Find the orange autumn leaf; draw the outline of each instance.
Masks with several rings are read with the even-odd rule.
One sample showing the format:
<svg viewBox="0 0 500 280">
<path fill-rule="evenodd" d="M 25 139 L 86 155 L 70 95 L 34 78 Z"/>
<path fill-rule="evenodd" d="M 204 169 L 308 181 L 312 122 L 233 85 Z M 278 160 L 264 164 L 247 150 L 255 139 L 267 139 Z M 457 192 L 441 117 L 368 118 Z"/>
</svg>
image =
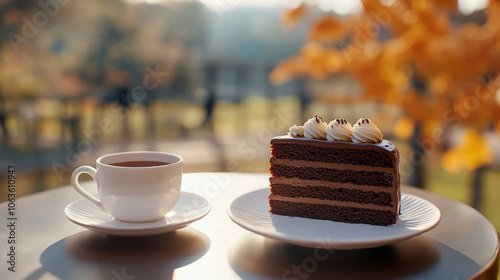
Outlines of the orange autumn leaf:
<svg viewBox="0 0 500 280">
<path fill-rule="evenodd" d="M 397 39 L 391 39 L 384 42 L 382 46 L 383 51 L 383 55 L 385 56 L 386 61 L 396 65 L 402 65 L 408 62 L 410 55 L 409 51 L 413 43 L 410 38 L 402 37 Z"/>
<path fill-rule="evenodd" d="M 458 146 L 449 150 L 443 155 L 442 162 L 444 167 L 449 171 L 455 172 L 465 168 L 468 170 L 474 170 L 484 165 L 493 161 L 494 157 L 493 151 L 483 136 L 476 129 L 467 129 L 464 133 L 462 141 Z"/>
<path fill-rule="evenodd" d="M 286 28 L 292 28 L 297 22 L 299 20 L 305 16 L 307 14 L 308 10 L 307 6 L 303 3 L 300 6 L 285 13 L 282 17 L 282 21 Z"/>
<path fill-rule="evenodd" d="M 467 91 L 463 90 L 457 96 L 453 101 L 452 106 L 452 113 L 456 116 L 460 118 L 463 123 L 479 128 L 485 128 L 489 127 L 490 122 L 497 113 L 498 107 L 492 99 L 492 95 L 488 98 L 488 92 L 474 91 L 473 90 Z"/>
<path fill-rule="evenodd" d="M 354 21 L 350 21 L 350 28 L 352 29 L 350 37 L 351 37 L 351 44 L 355 45 L 358 48 L 362 48 L 367 43 L 377 38 L 381 29 L 378 23 L 371 18 L 367 16 L 361 16 L 358 20 Z"/>
<path fill-rule="evenodd" d="M 405 140 L 409 139 L 412 135 L 414 131 L 414 122 L 409 118 L 405 116 L 397 120 L 396 125 L 395 123 L 393 132 L 394 134 L 398 139 Z"/>
<path fill-rule="evenodd" d="M 345 69 L 346 65 L 346 61 L 345 57 L 342 52 L 336 49 L 333 48 L 331 49 L 326 50 L 325 57 L 326 58 L 325 65 L 327 71 L 331 73 L 335 73 L 340 72 L 340 71 Z"/>
<path fill-rule="evenodd" d="M 495 17 L 498 19 L 497 14 L 498 16 L 498 12 L 500 12 L 500 1 L 496 0 L 490 0 L 489 4 L 485 9 L 485 14 L 489 17 Z"/>
<path fill-rule="evenodd" d="M 303 46 L 301 50 L 300 55 L 305 64 L 307 68 L 307 71 L 312 78 L 317 79 L 325 78 L 328 73 L 326 69 L 326 53 L 325 49 L 321 43 L 315 42 L 310 42 Z"/>
<path fill-rule="evenodd" d="M 291 57 L 281 62 L 276 68 L 272 70 L 269 76 L 269 80 L 271 83 L 276 85 L 285 83 L 289 81 L 293 78 L 304 74 L 306 69 L 302 60 L 300 57 Z"/>
<path fill-rule="evenodd" d="M 441 162 L 444 168 L 449 172 L 457 173 L 458 172 L 462 169 L 461 160 L 461 156 L 458 150 L 447 150 L 443 155 L 441 159 Z"/>
<path fill-rule="evenodd" d="M 455 12 L 458 10 L 458 1 L 456 0 L 435 0 L 436 7 L 437 6 L 446 9 L 450 11 Z"/>
<path fill-rule="evenodd" d="M 324 49 L 323 45 L 317 42 L 310 42 L 305 45 L 302 48 L 300 53 L 303 58 L 307 61 L 312 61 L 322 57 L 321 56 L 324 54 Z"/>
<path fill-rule="evenodd" d="M 431 92 L 437 95 L 442 95 L 448 93 L 452 87 L 452 79 L 449 74 L 445 73 L 444 73 L 435 77 L 431 80 L 429 88 L 430 92 Z"/>
<path fill-rule="evenodd" d="M 427 34 L 433 36 L 437 35 L 440 36 L 450 33 L 449 32 L 451 25 L 449 17 L 445 14 L 434 8 L 425 8 L 418 12 L 417 13 L 417 24 L 422 24 L 425 28 L 427 30 Z M 412 3 L 421 3 L 426 1 L 415 1 Z"/>
<path fill-rule="evenodd" d="M 308 37 L 311 40 L 321 41 L 327 43 L 333 43 L 338 42 L 344 39 L 347 34 L 347 30 L 344 23 L 340 22 L 335 16 L 328 15 L 321 18 L 316 22 L 314 23 L 309 32 Z"/>
<path fill-rule="evenodd" d="M 427 109 L 428 107 L 425 101 L 423 96 L 416 93 L 409 93 L 404 95 L 403 99 L 401 104 L 406 113 L 408 117 L 412 118 L 414 120 L 424 120 L 428 115 L 427 116 L 428 111 Z"/>
<path fill-rule="evenodd" d="M 475 130 L 470 128 L 466 133 L 464 139 L 464 144 L 460 147 L 463 153 L 465 163 L 465 167 L 470 170 L 476 169 L 484 164 L 492 162 L 494 158 L 494 154 L 491 148 L 484 137 Z"/>
<path fill-rule="evenodd" d="M 404 33 L 410 25 L 414 23 L 414 18 L 406 3 L 402 3 L 401 1 L 394 1 L 391 5 L 387 4 L 387 6 L 381 3 L 381 1 L 363 0 L 362 3 L 366 14 L 369 18 L 362 26 L 366 27 L 369 26 L 374 26 L 375 23 L 379 26 L 386 27 L 393 33 L 397 35 L 400 35 Z"/>
</svg>

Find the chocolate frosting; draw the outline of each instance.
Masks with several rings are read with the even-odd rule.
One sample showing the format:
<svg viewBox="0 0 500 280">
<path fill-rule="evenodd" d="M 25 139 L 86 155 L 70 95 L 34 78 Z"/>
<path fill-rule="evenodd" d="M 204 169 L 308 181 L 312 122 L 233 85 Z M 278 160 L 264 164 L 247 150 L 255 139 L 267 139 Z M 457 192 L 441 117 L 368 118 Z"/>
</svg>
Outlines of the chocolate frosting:
<svg viewBox="0 0 500 280">
<path fill-rule="evenodd" d="M 281 136 L 278 136 L 271 139 L 271 144 L 278 143 L 296 143 L 296 141 L 305 141 L 305 143 L 313 143 L 320 146 L 333 146 L 341 148 L 343 147 L 352 148 L 365 148 L 370 149 L 376 147 L 395 153 L 397 153 L 397 149 L 393 143 L 385 139 L 378 143 L 357 143 L 341 141 L 332 141 L 316 139 L 312 139 L 303 137 L 293 137 L 289 135 L 285 135 Z"/>
</svg>

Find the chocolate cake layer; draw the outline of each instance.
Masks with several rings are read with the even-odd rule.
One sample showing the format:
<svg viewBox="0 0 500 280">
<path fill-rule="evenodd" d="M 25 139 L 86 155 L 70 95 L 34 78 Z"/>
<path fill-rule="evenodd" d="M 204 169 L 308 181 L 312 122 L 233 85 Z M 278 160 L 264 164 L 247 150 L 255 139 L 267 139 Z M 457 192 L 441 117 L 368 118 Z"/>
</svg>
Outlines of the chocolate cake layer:
<svg viewBox="0 0 500 280">
<path fill-rule="evenodd" d="M 305 203 L 274 200 L 269 199 L 269 202 L 272 213 L 280 215 L 293 216 L 341 222 L 352 223 L 363 223 L 377 225 L 390 225 L 396 223 L 397 216 L 393 211 L 387 210 L 381 210 L 367 209 L 352 207 L 335 206 L 322 204 Z"/>
<path fill-rule="evenodd" d="M 297 198 L 304 197 L 322 199 L 340 201 L 347 201 L 361 203 L 365 203 L 369 200 L 369 204 L 380 205 L 388 205 L 393 206 L 392 202 L 393 202 L 392 196 L 390 193 L 367 191 L 363 191 L 354 189 L 342 188 L 333 188 L 317 186 L 302 187 L 298 187 L 287 185 L 273 184 L 271 190 L 271 194 L 276 195 Z"/>
<path fill-rule="evenodd" d="M 346 188 L 359 190 L 363 191 L 382 192 L 390 192 L 394 194 L 398 194 L 394 188 L 387 188 L 377 187 L 365 185 L 359 185 L 347 183 L 332 182 L 326 181 L 310 180 L 306 180 L 294 178 L 280 177 L 270 177 L 270 182 L 271 186 L 276 184 L 285 185 L 292 185 L 296 187 L 301 187 L 318 186 L 332 188 Z"/>
<path fill-rule="evenodd" d="M 393 182 L 394 178 L 392 173 L 384 172 L 369 172 L 363 171 L 341 170 L 322 168 L 298 167 L 283 165 L 275 165 L 271 163 L 269 170 L 273 177 L 283 177 L 296 178 L 310 180 L 320 180 L 345 183 L 383 187 L 393 187 Z"/>
<path fill-rule="evenodd" d="M 304 197 L 296 198 L 277 195 L 269 195 L 269 200 L 274 200 L 291 202 L 302 203 L 307 203 L 324 205 L 337 206 L 347 207 L 362 208 L 376 210 L 390 210 L 395 208 L 388 205 L 378 205 L 362 203 L 346 201 L 340 201 L 321 199 L 312 198 L 308 197 Z"/>
<path fill-rule="evenodd" d="M 299 167 L 304 167 L 325 168 L 342 170 L 365 171 L 393 172 L 394 168 L 382 167 L 377 167 L 356 165 L 335 163 L 331 163 L 318 161 L 313 162 L 304 160 L 282 159 L 272 158 L 270 160 L 270 164 L 281 165 L 287 165 Z"/>
<path fill-rule="evenodd" d="M 333 163 L 379 167 L 393 167 L 393 161 L 386 151 L 382 149 L 379 150 L 375 149 L 368 150 L 368 149 L 363 150 L 351 148 L 322 147 L 298 143 L 276 143 L 272 145 L 271 154 L 274 158 L 281 159 L 303 160 L 308 161 Z"/>
</svg>

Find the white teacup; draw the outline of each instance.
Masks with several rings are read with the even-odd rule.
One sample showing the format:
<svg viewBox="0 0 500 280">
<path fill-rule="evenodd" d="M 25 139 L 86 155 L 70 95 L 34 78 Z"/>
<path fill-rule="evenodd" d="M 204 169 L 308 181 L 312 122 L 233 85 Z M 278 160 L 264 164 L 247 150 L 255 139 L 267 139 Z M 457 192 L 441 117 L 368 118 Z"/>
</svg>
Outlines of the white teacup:
<svg viewBox="0 0 500 280">
<path fill-rule="evenodd" d="M 182 179 L 182 158 L 178 155 L 160 152 L 140 151 L 142 152 L 125 152 L 106 155 L 96 159 L 96 168 L 89 166 L 78 167 L 72 174 L 72 185 L 79 193 L 118 220 L 129 222 L 146 222 L 160 219 L 173 209 L 179 199 Z M 97 182 L 98 198 L 90 194 L 79 185 L 78 178 L 83 173 L 87 173 Z M 145 167 L 138 167 L 138 165 L 150 165 Z M 117 164 L 124 165 L 126 166 L 117 166 Z"/>
</svg>

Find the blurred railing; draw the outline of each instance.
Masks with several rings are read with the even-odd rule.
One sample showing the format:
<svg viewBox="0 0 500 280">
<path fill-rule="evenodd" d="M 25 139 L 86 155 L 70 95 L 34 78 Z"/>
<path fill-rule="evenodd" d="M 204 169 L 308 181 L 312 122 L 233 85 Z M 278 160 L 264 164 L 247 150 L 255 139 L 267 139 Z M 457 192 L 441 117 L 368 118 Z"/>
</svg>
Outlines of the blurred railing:
<svg viewBox="0 0 500 280">
<path fill-rule="evenodd" d="M 202 68 L 203 84 L 195 87 L 189 83 L 189 76 L 180 74 L 168 87 L 160 87 L 148 93 L 148 97 L 137 102 L 130 98 L 131 88 L 105 89 L 108 93 L 101 96 L 88 94 L 72 97 L 13 98 L 0 100 L 0 149 L 1 153 L 0 164 L 5 165 L 16 163 L 19 172 L 27 171 L 25 177 L 30 184 L 24 189 L 34 191 L 69 183 L 70 170 L 80 163 L 92 164 L 96 156 L 111 151 L 110 146 L 123 150 L 130 149 L 159 149 L 158 143 L 169 142 L 185 150 L 194 150 L 181 144 L 190 141 L 197 144 L 198 154 L 187 161 L 194 166 L 187 171 L 246 171 L 261 172 L 267 169 L 265 162 L 260 169 L 252 167 L 253 163 L 248 159 L 250 150 L 257 150 L 259 156 L 252 159 L 268 159 L 268 138 L 285 132 L 290 121 L 281 120 L 283 127 L 278 131 L 265 131 L 266 142 L 257 138 L 269 124 L 278 107 L 284 102 L 293 106 L 292 110 L 297 116 L 296 121 L 300 120 L 308 99 L 303 81 L 299 80 L 279 87 L 272 87 L 266 79 L 273 66 L 247 63 L 231 63 L 209 62 Z M 63 171 L 64 176 L 56 175 L 58 169 Z M 75 164 L 65 164 L 74 159 Z"/>
</svg>

